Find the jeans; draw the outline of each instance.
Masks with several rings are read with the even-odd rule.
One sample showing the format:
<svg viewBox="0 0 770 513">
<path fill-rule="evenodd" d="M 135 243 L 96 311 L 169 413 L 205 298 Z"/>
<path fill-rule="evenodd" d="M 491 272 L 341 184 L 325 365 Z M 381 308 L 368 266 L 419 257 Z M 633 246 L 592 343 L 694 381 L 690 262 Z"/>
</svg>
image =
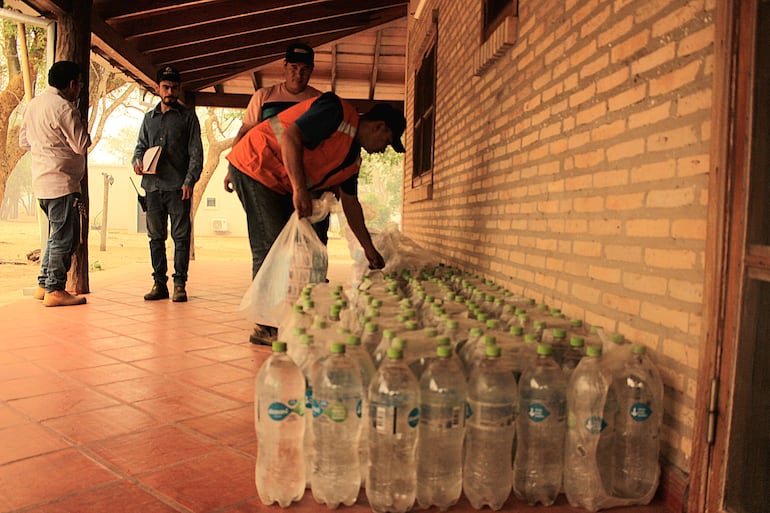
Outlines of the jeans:
<svg viewBox="0 0 770 513">
<path fill-rule="evenodd" d="M 170 191 L 156 191 L 146 193 L 147 203 L 147 213 L 146 218 L 151 260 L 153 268 L 152 276 L 155 282 L 165 284 L 168 279 L 167 274 L 168 268 L 165 242 L 167 238 L 167 229 L 169 217 L 171 222 L 171 236 L 174 242 L 174 272 L 172 276 L 174 285 L 185 285 L 187 281 L 190 255 L 191 223 L 190 215 L 191 209 L 191 199 L 182 200 L 182 190 Z"/>
<path fill-rule="evenodd" d="M 79 245 L 80 240 L 80 219 L 76 201 L 80 197 L 80 193 L 72 193 L 61 197 L 52 199 L 39 199 L 39 205 L 48 218 L 49 230 L 49 235 L 42 261 L 38 281 L 39 286 L 45 288 L 47 292 L 65 290 L 68 271 L 70 267 L 73 255 Z"/>
<path fill-rule="evenodd" d="M 272 245 L 289 219 L 294 210 L 291 194 L 278 194 L 240 171 L 230 164 L 229 169 L 230 179 L 246 214 L 248 235 L 252 256 L 252 280 L 256 275 Z M 328 239 L 327 231 L 329 224 L 329 216 L 312 225 L 321 240 L 326 246 Z"/>
</svg>

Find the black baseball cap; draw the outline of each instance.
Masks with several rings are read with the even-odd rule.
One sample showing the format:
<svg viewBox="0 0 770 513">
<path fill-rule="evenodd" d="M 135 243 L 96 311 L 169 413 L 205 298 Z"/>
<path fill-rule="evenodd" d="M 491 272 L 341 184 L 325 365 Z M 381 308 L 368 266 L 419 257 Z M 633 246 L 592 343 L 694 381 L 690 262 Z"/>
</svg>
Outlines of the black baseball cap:
<svg viewBox="0 0 770 513">
<path fill-rule="evenodd" d="M 365 118 L 371 120 L 379 120 L 384 121 L 387 126 L 392 130 L 392 140 L 391 145 L 396 152 L 401 153 L 405 153 L 405 149 L 401 140 L 402 135 L 406 127 L 406 121 L 403 113 L 399 110 L 386 103 L 381 103 L 375 105 L 371 110 L 364 115 Z"/>
<path fill-rule="evenodd" d="M 292 44 L 287 47 L 285 59 L 287 63 L 304 63 L 313 66 L 314 64 L 314 50 L 307 45 L 300 43 Z"/>
<path fill-rule="evenodd" d="M 181 81 L 179 72 L 171 66 L 166 66 L 158 70 L 156 77 L 156 81 L 159 85 L 159 83 L 164 80 L 172 82 L 180 83 Z"/>
</svg>

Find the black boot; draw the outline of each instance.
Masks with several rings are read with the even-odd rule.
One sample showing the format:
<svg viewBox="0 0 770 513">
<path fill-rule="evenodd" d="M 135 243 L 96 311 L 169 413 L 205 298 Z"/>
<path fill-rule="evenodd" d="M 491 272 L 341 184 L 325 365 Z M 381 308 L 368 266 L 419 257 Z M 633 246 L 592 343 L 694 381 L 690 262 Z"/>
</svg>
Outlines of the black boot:
<svg viewBox="0 0 770 513">
<path fill-rule="evenodd" d="M 150 292 L 144 295 L 144 300 L 151 301 L 155 300 L 168 299 L 169 297 L 169 292 L 166 283 L 155 282 Z"/>
</svg>

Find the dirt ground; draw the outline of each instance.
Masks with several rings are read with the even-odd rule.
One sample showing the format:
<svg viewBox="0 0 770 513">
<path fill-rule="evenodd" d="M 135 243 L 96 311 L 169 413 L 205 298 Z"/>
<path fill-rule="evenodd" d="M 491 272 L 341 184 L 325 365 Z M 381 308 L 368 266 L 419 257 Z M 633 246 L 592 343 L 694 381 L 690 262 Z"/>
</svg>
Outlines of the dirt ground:
<svg viewBox="0 0 770 513">
<path fill-rule="evenodd" d="M 0 220 L 0 305 L 21 299 L 25 291 L 30 295 L 37 282 L 36 278 L 39 271 L 39 263 L 28 261 L 26 254 L 40 247 L 40 239 L 38 223 L 34 217 L 11 220 Z M 146 234 L 136 234 L 118 230 L 108 230 L 105 252 L 100 250 L 101 232 L 92 230 L 89 234 L 89 267 L 92 273 L 136 263 L 146 263 L 150 274 L 149 248 Z M 213 236 L 195 236 L 195 256 L 197 260 L 212 261 L 251 261 L 247 237 Z M 344 238 L 330 237 L 328 248 L 330 262 L 341 263 L 351 262 L 347 242 Z M 169 240 L 169 248 L 173 248 L 173 243 Z"/>
</svg>

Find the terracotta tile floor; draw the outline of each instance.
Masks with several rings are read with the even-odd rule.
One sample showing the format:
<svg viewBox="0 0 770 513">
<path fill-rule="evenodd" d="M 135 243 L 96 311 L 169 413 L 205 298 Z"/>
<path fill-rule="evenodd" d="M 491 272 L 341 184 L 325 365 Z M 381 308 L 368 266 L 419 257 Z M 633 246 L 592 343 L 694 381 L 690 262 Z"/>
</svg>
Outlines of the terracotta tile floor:
<svg viewBox="0 0 770 513">
<path fill-rule="evenodd" d="M 269 351 L 248 344 L 249 325 L 236 310 L 247 285 L 250 263 L 222 263 L 194 261 L 191 265 L 188 303 L 144 302 L 142 296 L 150 286 L 148 264 L 138 264 L 92 274 L 87 306 L 46 308 L 29 296 L 0 308 L 0 511 L 10 513 L 80 513 L 251 512 L 267 510 L 257 498 L 253 476 L 256 448 L 253 426 L 253 377 Z M 323 511 L 309 493 L 290 509 L 299 512 Z M 614 510 L 641 513 L 665 513 L 665 507 L 655 506 Z M 343 284 L 350 270 L 333 267 L 329 275 Z M 563 504 L 541 510 L 553 513 L 577 512 Z M 503 509 L 538 511 L 512 500 Z M 369 511 L 363 492 L 359 503 L 347 511 Z M 452 510 L 463 512 L 473 511 L 464 500 Z"/>
</svg>

